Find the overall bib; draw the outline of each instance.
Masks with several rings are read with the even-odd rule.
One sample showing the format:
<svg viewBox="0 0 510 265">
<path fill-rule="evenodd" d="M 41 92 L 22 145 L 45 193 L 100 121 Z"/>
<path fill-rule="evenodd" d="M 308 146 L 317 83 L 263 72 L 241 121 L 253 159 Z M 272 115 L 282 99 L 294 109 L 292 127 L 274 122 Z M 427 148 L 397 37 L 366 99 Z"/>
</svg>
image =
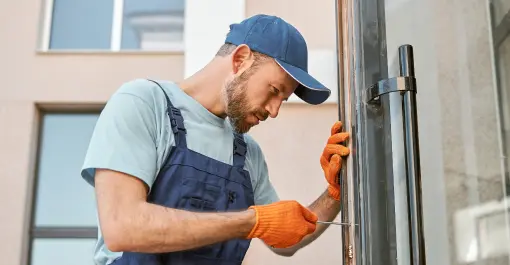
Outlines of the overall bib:
<svg viewBox="0 0 510 265">
<path fill-rule="evenodd" d="M 171 122 L 171 126 L 175 139 L 175 144 L 158 175 L 148 196 L 148 202 L 172 208 L 184 209 L 189 211 L 202 212 L 219 212 L 243 210 L 254 204 L 254 196 L 249 173 L 243 169 L 247 147 L 242 135 L 234 133 L 233 165 L 226 164 L 191 150 L 187 148 L 186 137 L 186 131 L 180 110 L 174 107 L 165 91 L 157 82 L 153 81 L 162 89 L 167 101 L 167 113 Z M 160 253 L 156 254 L 124 252 L 122 256 L 111 264 L 116 265 L 226 265 L 241 265 L 251 241 L 246 239 L 236 239 L 192 250 L 167 253 Z"/>
</svg>

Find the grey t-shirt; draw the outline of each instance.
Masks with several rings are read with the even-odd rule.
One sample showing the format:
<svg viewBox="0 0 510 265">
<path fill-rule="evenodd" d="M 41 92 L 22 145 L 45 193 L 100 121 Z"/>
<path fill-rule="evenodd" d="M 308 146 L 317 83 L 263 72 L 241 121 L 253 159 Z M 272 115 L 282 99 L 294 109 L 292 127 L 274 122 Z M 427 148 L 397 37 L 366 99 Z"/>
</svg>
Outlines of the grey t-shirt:
<svg viewBox="0 0 510 265">
<path fill-rule="evenodd" d="M 112 96 L 107 103 L 99 118 L 90 141 L 81 174 L 90 185 L 94 185 L 95 168 L 105 168 L 126 173 L 142 180 L 151 187 L 170 150 L 171 146 L 175 146 L 174 137 L 166 111 L 166 99 L 160 88 L 152 82 L 144 79 L 136 79 L 122 85 Z M 211 113 L 195 100 L 186 94 L 173 82 L 157 80 L 165 90 L 174 106 L 180 109 L 184 119 L 184 123 L 187 130 L 187 142 L 188 148 L 204 155 L 225 163 L 232 164 L 233 154 L 233 131 L 228 121 L 218 117 Z M 244 135 L 248 147 L 245 162 L 245 168 L 250 174 L 252 185 L 254 190 L 255 204 L 266 204 L 278 201 L 279 199 L 268 177 L 268 169 L 262 152 L 255 140 L 248 135 Z M 109 264 L 123 254 L 109 251 L 105 246 L 100 230 L 93 260 L 99 265 Z"/>
</svg>

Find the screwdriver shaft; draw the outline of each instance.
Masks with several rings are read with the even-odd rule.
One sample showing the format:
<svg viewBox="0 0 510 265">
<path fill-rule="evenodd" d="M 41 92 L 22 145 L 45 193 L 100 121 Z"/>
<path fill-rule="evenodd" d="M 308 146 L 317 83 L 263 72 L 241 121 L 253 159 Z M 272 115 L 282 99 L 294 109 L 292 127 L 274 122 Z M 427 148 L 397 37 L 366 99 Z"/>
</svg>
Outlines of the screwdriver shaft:
<svg viewBox="0 0 510 265">
<path fill-rule="evenodd" d="M 341 225 L 339 226 L 345 225 L 350 226 L 348 225 L 353 225 L 353 224 L 347 223 L 336 222 L 328 221 L 317 221 L 317 223 L 326 224 Z M 354 225 L 358 225 L 356 224 L 354 224 Z"/>
</svg>

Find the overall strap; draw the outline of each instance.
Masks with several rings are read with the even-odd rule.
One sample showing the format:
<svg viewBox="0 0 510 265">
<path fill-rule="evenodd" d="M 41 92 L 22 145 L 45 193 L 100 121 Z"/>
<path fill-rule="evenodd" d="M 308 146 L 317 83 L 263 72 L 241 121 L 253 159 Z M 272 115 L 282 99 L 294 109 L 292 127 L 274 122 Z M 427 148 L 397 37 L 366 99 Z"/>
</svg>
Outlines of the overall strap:
<svg viewBox="0 0 510 265">
<path fill-rule="evenodd" d="M 247 152 L 247 146 L 244 140 L 244 139 L 243 135 L 235 132 L 234 133 L 233 155 L 233 165 L 234 167 L 238 167 L 242 169 L 244 166 L 245 160 L 245 156 Z"/>
<path fill-rule="evenodd" d="M 169 98 L 166 92 L 158 82 L 148 79 L 150 81 L 154 83 L 160 87 L 164 94 L 166 99 L 167 105 L 167 113 L 170 119 L 172 131 L 173 131 L 175 140 L 176 146 L 185 147 L 187 146 L 186 141 L 186 130 L 184 124 L 184 120 L 179 109 L 174 107 Z"/>
</svg>

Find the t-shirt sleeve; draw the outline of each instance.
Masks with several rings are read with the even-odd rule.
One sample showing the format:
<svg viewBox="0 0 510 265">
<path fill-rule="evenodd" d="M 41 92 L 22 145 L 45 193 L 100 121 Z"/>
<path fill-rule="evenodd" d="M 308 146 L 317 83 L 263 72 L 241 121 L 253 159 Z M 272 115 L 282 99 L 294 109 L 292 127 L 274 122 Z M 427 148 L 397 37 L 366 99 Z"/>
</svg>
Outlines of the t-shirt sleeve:
<svg viewBox="0 0 510 265">
<path fill-rule="evenodd" d="M 259 146 L 251 137 L 247 137 L 247 142 L 251 145 L 253 152 L 251 155 L 253 155 L 253 171 L 256 175 L 257 179 L 256 184 L 254 190 L 254 200 L 256 205 L 263 205 L 272 203 L 276 202 L 280 200 L 276 191 L 274 187 L 269 178 L 268 168 L 267 163 L 263 154 Z"/>
<path fill-rule="evenodd" d="M 258 182 L 256 187 L 254 196 L 255 196 L 255 205 L 261 205 L 273 203 L 279 201 L 279 198 L 277 193 L 269 178 L 268 173 L 267 165 L 265 161 L 266 160 L 262 160 L 259 166 L 260 173 Z"/>
<path fill-rule="evenodd" d="M 157 170 L 156 126 L 156 120 L 153 101 L 150 100 L 150 83 L 136 80 L 124 84 L 119 89 L 109 100 L 99 117 L 92 135 L 81 172 L 82 176 L 89 184 L 94 185 L 94 177 L 96 168 L 108 169 L 125 173 L 141 179 L 150 187 L 154 181 Z"/>
</svg>

